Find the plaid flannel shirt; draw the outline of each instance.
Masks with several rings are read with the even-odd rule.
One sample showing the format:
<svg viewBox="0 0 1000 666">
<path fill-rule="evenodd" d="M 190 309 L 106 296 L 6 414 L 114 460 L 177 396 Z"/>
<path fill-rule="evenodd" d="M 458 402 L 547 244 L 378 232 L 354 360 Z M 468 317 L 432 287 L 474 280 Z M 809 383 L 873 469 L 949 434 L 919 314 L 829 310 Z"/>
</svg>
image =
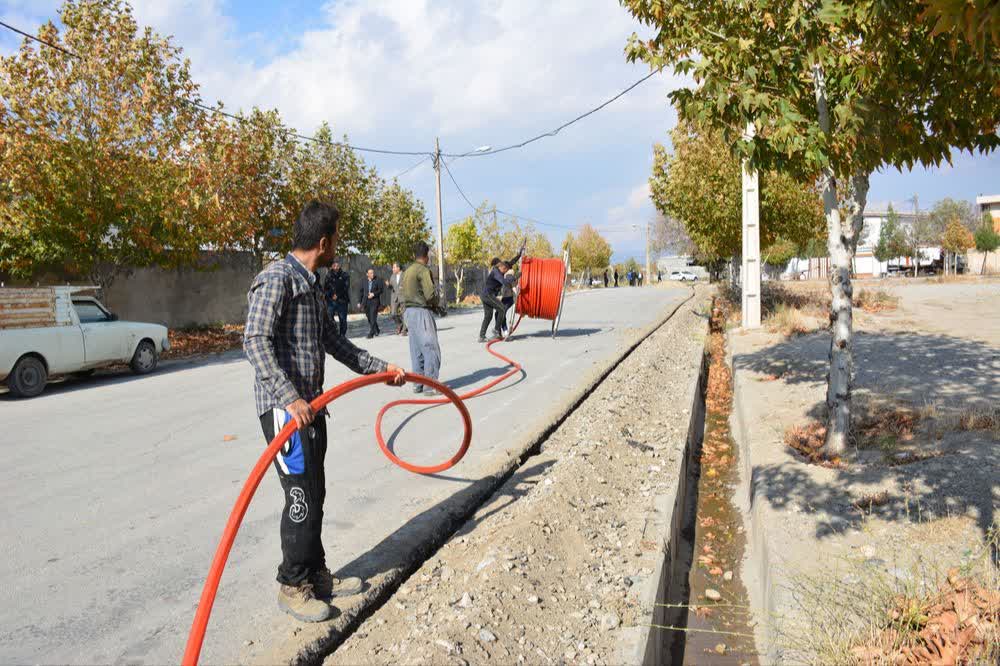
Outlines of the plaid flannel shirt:
<svg viewBox="0 0 1000 666">
<path fill-rule="evenodd" d="M 358 374 L 372 374 L 384 371 L 388 364 L 350 343 L 347 338 L 339 335 L 337 325 L 329 316 L 317 277 L 311 273 L 291 254 L 283 260 L 274 262 L 255 277 L 248 294 L 249 310 L 245 329 L 244 351 L 256 374 L 254 389 L 257 412 L 260 416 L 272 408 L 283 408 L 300 398 L 311 401 L 323 392 L 325 351 Z"/>
</svg>

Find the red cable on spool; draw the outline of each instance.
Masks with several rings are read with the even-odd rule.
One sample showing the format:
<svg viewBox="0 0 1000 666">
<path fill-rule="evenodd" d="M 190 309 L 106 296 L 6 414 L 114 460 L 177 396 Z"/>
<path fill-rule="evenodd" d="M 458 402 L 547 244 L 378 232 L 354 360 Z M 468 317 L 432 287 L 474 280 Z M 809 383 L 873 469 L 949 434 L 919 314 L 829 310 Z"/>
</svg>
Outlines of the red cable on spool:
<svg viewBox="0 0 1000 666">
<path fill-rule="evenodd" d="M 522 263 L 522 270 L 516 307 L 519 314 L 553 321 L 553 334 L 555 333 L 561 313 L 566 275 L 566 264 L 560 259 L 555 258 L 545 259 L 526 257 Z"/>
</svg>

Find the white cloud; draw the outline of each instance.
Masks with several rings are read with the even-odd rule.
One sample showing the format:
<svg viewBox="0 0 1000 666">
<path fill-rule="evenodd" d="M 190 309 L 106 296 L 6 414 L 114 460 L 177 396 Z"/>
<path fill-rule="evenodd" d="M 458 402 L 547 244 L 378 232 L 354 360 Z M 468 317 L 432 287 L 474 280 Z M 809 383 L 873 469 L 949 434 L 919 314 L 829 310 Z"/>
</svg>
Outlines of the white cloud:
<svg viewBox="0 0 1000 666">
<path fill-rule="evenodd" d="M 162 32 L 174 34 L 190 59 L 207 99 L 224 98 L 231 108 L 256 104 L 279 107 L 288 122 L 307 131 L 328 119 L 337 132 L 348 132 L 353 139 L 376 136 L 418 147 L 427 145 L 434 134 L 457 135 L 474 131 L 493 142 L 516 139 L 524 129 L 543 129 L 554 117 L 562 120 L 602 100 L 645 72 L 644 68 L 625 64 L 622 48 L 636 24 L 616 2 L 592 1 L 539 3 L 535 0 L 477 3 L 460 0 L 347 0 L 331 3 L 302 24 L 315 26 L 299 34 L 289 49 L 259 63 L 251 62 L 245 51 L 255 43 L 237 36 L 220 0 L 136 0 L 136 16 Z M 621 99 L 607 113 L 623 117 L 662 108 L 668 77 L 663 76 Z"/>
</svg>

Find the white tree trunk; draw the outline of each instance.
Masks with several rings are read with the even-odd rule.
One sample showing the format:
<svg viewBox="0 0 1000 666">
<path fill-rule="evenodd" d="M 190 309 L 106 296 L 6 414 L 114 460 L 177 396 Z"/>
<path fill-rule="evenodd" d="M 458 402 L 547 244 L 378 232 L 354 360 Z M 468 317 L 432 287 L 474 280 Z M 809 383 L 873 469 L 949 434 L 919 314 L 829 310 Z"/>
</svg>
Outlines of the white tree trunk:
<svg viewBox="0 0 1000 666">
<path fill-rule="evenodd" d="M 850 439 L 853 372 L 853 321 L 851 268 L 863 225 L 863 216 L 869 185 L 868 173 L 854 175 L 848 184 L 848 201 L 847 220 L 841 218 L 837 178 L 831 166 L 823 170 L 820 181 L 826 221 L 831 299 L 831 341 L 829 353 L 829 370 L 826 400 L 827 410 L 827 431 L 822 454 L 828 458 L 842 455 L 846 450 Z M 813 72 L 820 127 L 828 137 L 831 133 L 829 112 L 823 70 L 815 65 Z"/>
</svg>

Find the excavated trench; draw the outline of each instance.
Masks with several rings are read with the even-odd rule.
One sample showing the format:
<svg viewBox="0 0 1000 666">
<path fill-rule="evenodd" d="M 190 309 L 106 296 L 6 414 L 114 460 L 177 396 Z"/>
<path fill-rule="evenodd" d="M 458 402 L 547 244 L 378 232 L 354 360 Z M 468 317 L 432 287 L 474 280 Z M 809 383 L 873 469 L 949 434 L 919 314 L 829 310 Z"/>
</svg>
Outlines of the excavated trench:
<svg viewBox="0 0 1000 666">
<path fill-rule="evenodd" d="M 732 401 L 732 378 L 725 357 L 725 322 L 727 313 L 713 304 L 709 339 L 692 408 L 686 447 L 665 555 L 665 559 L 644 661 L 648 663 L 743 665 L 757 664 L 747 592 L 738 574 L 746 542 L 741 517 L 733 502 L 734 490 L 738 480 L 736 449 L 728 427 Z"/>
<path fill-rule="evenodd" d="M 694 299 L 697 291 L 691 287 L 691 294 L 675 305 L 663 319 L 630 345 L 626 351 L 612 364 L 606 368 L 585 392 L 541 434 L 526 452 L 520 456 L 519 462 L 504 473 L 490 480 L 491 489 L 485 492 L 462 512 L 451 516 L 447 524 L 435 537 L 432 542 L 425 545 L 419 557 L 415 558 L 397 578 L 385 586 L 375 599 L 355 616 L 344 629 L 302 648 L 290 662 L 303 666 L 321 666 L 324 658 L 331 654 L 350 637 L 363 622 L 370 617 L 393 596 L 396 591 L 415 571 L 455 534 L 478 509 L 492 500 L 495 492 L 533 457 L 540 453 L 545 442 L 586 400 L 606 378 L 622 364 L 638 347 L 670 321 L 682 308 Z"/>
</svg>

